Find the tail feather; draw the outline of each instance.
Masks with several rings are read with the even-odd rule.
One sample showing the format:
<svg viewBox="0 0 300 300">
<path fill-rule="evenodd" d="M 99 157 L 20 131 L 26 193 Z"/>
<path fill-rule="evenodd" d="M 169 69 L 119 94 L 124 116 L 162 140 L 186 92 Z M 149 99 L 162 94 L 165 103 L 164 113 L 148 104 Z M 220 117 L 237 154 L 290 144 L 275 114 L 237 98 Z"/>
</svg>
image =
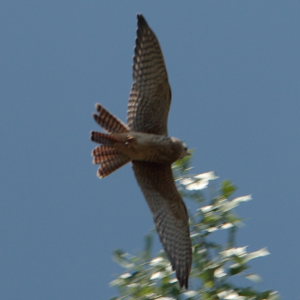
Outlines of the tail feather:
<svg viewBox="0 0 300 300">
<path fill-rule="evenodd" d="M 117 152 L 114 148 L 115 147 L 105 145 L 101 145 L 103 146 L 96 147 L 93 151 L 92 155 L 94 156 L 94 164 L 100 164 L 110 160 L 112 160 L 117 156 L 119 156 L 118 150 Z"/>
<path fill-rule="evenodd" d="M 109 175 L 113 172 L 118 169 L 130 161 L 128 159 L 124 157 L 116 156 L 116 157 L 103 163 L 101 163 L 101 167 L 98 170 L 98 176 L 101 178 L 103 178 Z"/>
<path fill-rule="evenodd" d="M 105 157 L 103 156 L 95 156 L 93 160 L 93 163 L 96 164 L 102 164 L 110 162 L 108 161 L 113 161 L 116 157 L 116 155 L 106 155 Z"/>
<path fill-rule="evenodd" d="M 112 135 L 99 132 L 92 131 L 91 134 L 91 140 L 97 143 L 105 145 L 112 145 L 116 142 L 118 142 L 118 140 L 112 136 Z"/>
<path fill-rule="evenodd" d="M 121 134 L 129 132 L 128 126 L 108 111 L 101 105 L 97 104 L 96 106 L 97 112 L 94 116 L 95 121 L 109 133 L 104 133 L 92 131 L 91 136 L 91 140 L 102 145 L 97 147 L 93 151 L 93 163 L 101 165 L 98 171 L 98 176 L 103 177 L 107 176 L 117 169 L 124 165 L 130 161 L 128 157 L 118 152 L 115 148 L 115 143 L 122 143 L 126 142 L 128 138 L 126 134 Z"/>
<path fill-rule="evenodd" d="M 115 116 L 113 115 L 101 105 L 100 104 L 96 104 L 96 108 L 98 113 L 93 115 L 96 122 L 107 131 L 111 133 L 117 133 L 128 132 L 129 130 L 128 126 L 120 120 Z"/>
<path fill-rule="evenodd" d="M 107 176 L 117 169 L 129 162 L 129 159 L 125 156 L 119 153 L 115 150 L 113 146 L 104 145 L 96 147 L 93 151 L 94 161 L 95 164 L 101 164 L 101 166 L 98 170 L 98 176 L 102 178 Z"/>
<path fill-rule="evenodd" d="M 108 156 L 112 155 L 119 154 L 119 153 L 114 147 L 105 145 L 103 145 L 95 148 L 92 153 L 93 156 Z"/>
</svg>

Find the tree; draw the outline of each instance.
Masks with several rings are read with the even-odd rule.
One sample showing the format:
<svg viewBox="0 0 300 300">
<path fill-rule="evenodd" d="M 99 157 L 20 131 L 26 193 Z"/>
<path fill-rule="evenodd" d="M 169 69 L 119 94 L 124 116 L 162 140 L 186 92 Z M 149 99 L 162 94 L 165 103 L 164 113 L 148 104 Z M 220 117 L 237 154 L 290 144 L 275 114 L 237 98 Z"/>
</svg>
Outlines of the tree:
<svg viewBox="0 0 300 300">
<path fill-rule="evenodd" d="M 264 248 L 253 252 L 248 252 L 246 247 L 238 247 L 236 241 L 237 232 L 243 220 L 235 214 L 234 209 L 242 203 L 251 200 L 250 196 L 232 198 L 236 188 L 230 181 L 225 181 L 218 186 L 214 181 L 218 178 L 211 172 L 195 175 L 191 175 L 190 159 L 186 157 L 172 165 L 178 188 L 184 198 L 191 200 L 196 209 L 196 213 L 190 216 L 190 224 L 193 247 L 193 265 L 191 273 L 190 286 L 189 290 L 180 289 L 169 262 L 163 251 L 154 257 L 152 248 L 155 229 L 145 237 L 144 251 L 139 255 L 134 256 L 119 250 L 115 251 L 114 256 L 116 260 L 127 271 L 110 283 L 118 289 L 119 295 L 111 300 L 132 299 L 154 299 L 169 300 L 173 299 L 210 300 L 228 299 L 243 300 L 279 299 L 278 293 L 272 290 L 260 292 L 242 283 L 246 279 L 251 282 L 260 280 L 260 276 L 249 272 L 249 262 L 253 259 L 268 255 L 268 250 Z"/>
</svg>

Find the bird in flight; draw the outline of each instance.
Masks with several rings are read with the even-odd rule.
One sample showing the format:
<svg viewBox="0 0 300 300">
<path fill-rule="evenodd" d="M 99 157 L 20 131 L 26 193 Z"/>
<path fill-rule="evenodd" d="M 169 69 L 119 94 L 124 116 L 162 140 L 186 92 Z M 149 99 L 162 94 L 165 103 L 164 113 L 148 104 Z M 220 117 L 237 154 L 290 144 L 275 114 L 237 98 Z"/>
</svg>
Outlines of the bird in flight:
<svg viewBox="0 0 300 300">
<path fill-rule="evenodd" d="M 171 91 L 162 52 L 158 40 L 142 15 L 137 15 L 138 23 L 137 34 L 133 64 L 133 80 L 128 107 L 128 123 L 124 123 L 98 103 L 96 107 L 97 113 L 93 115 L 95 120 L 107 133 L 92 131 L 91 140 L 99 144 L 92 152 L 94 163 L 100 165 L 98 176 L 103 178 L 122 166 L 131 161 L 133 166 L 134 174 L 152 213 L 158 234 L 181 287 L 188 288 L 188 281 L 192 260 L 192 252 L 187 209 L 176 187 L 172 173 L 171 164 L 177 160 L 189 154 L 185 145 L 181 140 L 168 136 L 167 122 L 171 99 Z"/>
</svg>

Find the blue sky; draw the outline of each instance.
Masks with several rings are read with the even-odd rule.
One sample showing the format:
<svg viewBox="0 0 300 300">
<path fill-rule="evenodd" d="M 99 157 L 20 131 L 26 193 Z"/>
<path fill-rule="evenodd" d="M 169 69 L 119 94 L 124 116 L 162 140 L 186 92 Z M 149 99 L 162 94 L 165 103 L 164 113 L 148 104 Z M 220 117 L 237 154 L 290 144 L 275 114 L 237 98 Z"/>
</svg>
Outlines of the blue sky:
<svg viewBox="0 0 300 300">
<path fill-rule="evenodd" d="M 119 247 L 136 254 L 141 248 L 143 237 L 152 227 L 152 219 L 129 165 L 103 180 L 96 178 L 96 167 L 92 165 L 90 153 L 94 146 L 89 140 L 89 132 L 98 128 L 91 117 L 96 102 L 100 102 L 122 119 L 126 119 L 127 102 L 131 81 L 131 68 L 136 26 L 136 13 L 143 13 L 160 40 L 165 56 L 173 93 L 173 100 L 169 122 L 169 134 L 185 140 L 190 147 L 196 149 L 193 164 L 197 173 L 213 170 L 223 179 L 231 179 L 239 188 L 237 195 L 252 194 L 254 201 L 245 204 L 237 211 L 246 220 L 246 226 L 241 229 L 238 240 L 241 245 L 248 245 L 252 251 L 266 246 L 272 254 L 253 263 L 252 271 L 261 274 L 264 280 L 255 288 L 279 290 L 283 299 L 294 299 L 299 288 L 300 248 L 299 234 L 300 220 L 299 216 L 300 90 L 299 78 L 300 72 L 299 1 L 256 0 L 248 1 L 171 1 L 14 1 L 2 0 L 0 4 L 0 34 L 1 38 L 0 59 L 0 133 L 2 142 L 0 148 L 1 165 L 0 172 L 0 298 L 5 300 L 34 299 L 52 300 L 107 299 L 115 294 L 108 284 L 121 270 L 112 260 L 112 252 Z"/>
</svg>

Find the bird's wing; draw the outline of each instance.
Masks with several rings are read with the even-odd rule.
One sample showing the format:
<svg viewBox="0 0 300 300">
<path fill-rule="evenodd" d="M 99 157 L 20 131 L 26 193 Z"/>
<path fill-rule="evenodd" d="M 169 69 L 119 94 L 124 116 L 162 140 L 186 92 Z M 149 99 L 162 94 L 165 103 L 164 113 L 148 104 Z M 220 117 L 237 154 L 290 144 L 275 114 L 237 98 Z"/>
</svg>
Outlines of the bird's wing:
<svg viewBox="0 0 300 300">
<path fill-rule="evenodd" d="M 130 130 L 156 134 L 167 135 L 167 122 L 171 99 L 171 90 L 168 82 L 168 78 L 162 52 L 158 40 L 142 15 L 138 15 L 138 25 L 134 59 L 133 68 L 133 82 L 128 107 L 128 123 Z"/>
<path fill-rule="evenodd" d="M 188 287 L 188 279 L 191 267 L 192 259 L 191 241 L 190 236 L 187 210 L 183 201 L 175 185 L 172 172 L 170 165 L 133 161 L 133 167 L 136 178 L 140 186 L 150 208 L 152 212 L 158 233 L 161 241 L 178 279 L 180 286 Z"/>
</svg>

